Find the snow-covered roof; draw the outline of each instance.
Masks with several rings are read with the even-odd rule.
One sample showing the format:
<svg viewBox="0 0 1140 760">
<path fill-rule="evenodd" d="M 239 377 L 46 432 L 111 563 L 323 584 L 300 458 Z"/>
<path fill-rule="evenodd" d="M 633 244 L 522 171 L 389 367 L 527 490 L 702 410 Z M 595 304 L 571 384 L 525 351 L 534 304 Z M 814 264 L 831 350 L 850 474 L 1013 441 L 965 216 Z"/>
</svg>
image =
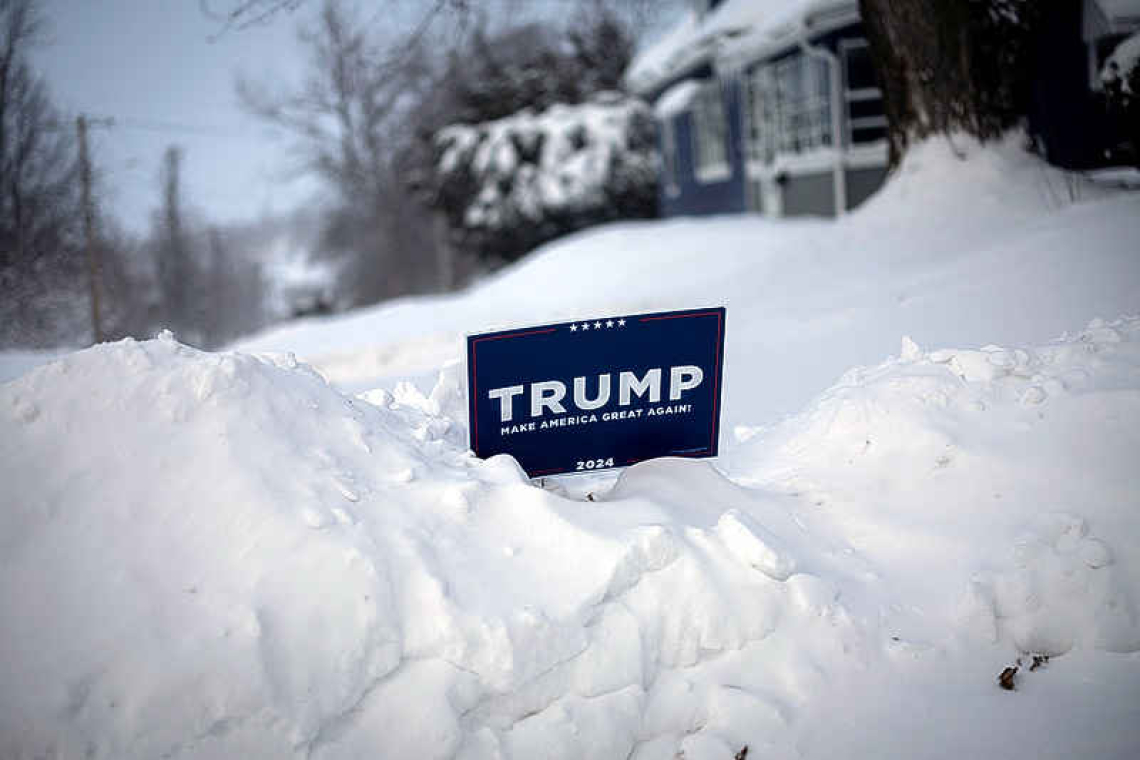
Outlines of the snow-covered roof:
<svg viewBox="0 0 1140 760">
<path fill-rule="evenodd" d="M 635 56 L 625 74 L 627 85 L 636 92 L 642 93 L 649 90 L 672 74 L 682 72 L 705 58 L 707 54 L 697 43 L 701 26 L 700 20 L 696 12 L 690 10 L 676 26 L 655 44 L 638 52 Z"/>
<path fill-rule="evenodd" d="M 660 119 L 665 119 L 673 117 L 685 110 L 700 90 L 701 86 L 700 81 L 693 79 L 686 79 L 667 89 L 658 99 L 654 106 L 654 113 Z"/>
<path fill-rule="evenodd" d="M 1140 29 L 1140 0 L 1087 0 L 1084 6 L 1083 29 L 1083 37 L 1087 42 L 1112 34 L 1128 33 Z"/>
<path fill-rule="evenodd" d="M 857 14 L 857 3 L 852 0 L 727 0 L 704 15 L 691 11 L 668 33 L 656 43 L 638 53 L 626 73 L 626 83 L 633 91 L 644 94 L 703 63 L 711 61 L 725 51 L 739 54 L 746 50 L 754 51 L 791 43 L 802 34 L 809 25 L 813 16 L 841 13 L 846 17 Z"/>
</svg>

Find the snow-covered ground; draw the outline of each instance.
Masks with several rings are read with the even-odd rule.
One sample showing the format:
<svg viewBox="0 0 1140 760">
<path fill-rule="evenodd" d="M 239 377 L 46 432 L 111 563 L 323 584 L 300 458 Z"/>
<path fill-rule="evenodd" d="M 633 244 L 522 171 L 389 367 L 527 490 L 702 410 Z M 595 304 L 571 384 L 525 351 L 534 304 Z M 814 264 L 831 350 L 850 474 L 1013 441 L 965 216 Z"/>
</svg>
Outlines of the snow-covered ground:
<svg viewBox="0 0 1140 760">
<path fill-rule="evenodd" d="M 897 352 L 901 335 L 908 334 L 924 345 L 983 345 L 990 342 L 1042 342 L 1097 318 L 1140 311 L 1140 194 L 1124 193 L 1081 204 L 1108 191 L 1028 160 L 1013 143 L 980 154 L 968 142 L 956 147 L 942 140 L 915 150 L 901 175 L 857 213 L 837 222 L 819 219 L 770 221 L 744 216 L 611 225 L 557 242 L 477 288 L 454 296 L 408 299 L 336 317 L 295 322 L 237 343 L 241 351 L 293 351 L 344 390 L 356 392 L 410 378 L 429 389 L 441 364 L 462 358 L 465 332 L 623 313 L 716 305 L 728 306 L 725 387 L 726 425 L 767 423 L 799 410 L 849 367 L 877 362 Z M 958 160 L 957 153 L 974 154 L 969 162 Z"/>
<path fill-rule="evenodd" d="M 0 757 L 731 758 L 748 744 L 748 757 L 1136 757 L 1140 748 L 1140 317 L 1140 266 L 1140 196 L 1092 190 L 1017 154 L 1012 145 L 986 150 L 935 142 L 916 150 L 900 175 L 864 209 L 840 222 L 715 219 L 614 226 L 561 242 L 464 295 L 405 301 L 344 317 L 302 322 L 243 342 L 242 353 L 202 354 L 171 339 L 124 341 L 69 355 L 0 387 Z M 461 333 L 548 319 L 720 304 L 728 305 L 723 455 L 718 461 L 655 460 L 622 472 L 528 483 L 511 459 L 475 460 L 465 449 Z M 997 687 L 998 673 L 1021 660 L 1012 692 Z"/>
</svg>

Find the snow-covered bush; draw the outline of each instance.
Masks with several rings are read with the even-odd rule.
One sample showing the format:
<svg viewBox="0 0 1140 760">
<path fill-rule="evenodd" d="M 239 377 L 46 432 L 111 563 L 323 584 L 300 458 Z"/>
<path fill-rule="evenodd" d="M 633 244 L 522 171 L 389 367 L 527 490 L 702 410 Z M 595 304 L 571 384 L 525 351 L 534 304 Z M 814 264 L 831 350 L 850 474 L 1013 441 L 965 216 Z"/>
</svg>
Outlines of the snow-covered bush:
<svg viewBox="0 0 1140 760">
<path fill-rule="evenodd" d="M 1140 164 L 1140 31 L 1121 42 L 1105 62 L 1100 74 L 1111 113 L 1123 123 L 1127 138 L 1131 144 L 1133 162 Z"/>
<path fill-rule="evenodd" d="M 1108 87 L 1118 88 L 1123 95 L 1133 98 L 1140 94 L 1140 45 L 1140 32 L 1137 32 L 1120 43 L 1106 61 L 1101 73 L 1102 82 Z"/>
<path fill-rule="evenodd" d="M 643 101 L 614 92 L 603 92 L 578 105 L 557 104 L 539 113 L 526 110 L 501 119 L 480 124 L 453 124 L 435 134 L 437 199 L 459 247 L 491 263 L 514 260 L 541 243 L 594 224 L 615 219 L 652 217 L 656 211 L 657 160 L 655 150 L 655 128 L 651 112 Z"/>
</svg>

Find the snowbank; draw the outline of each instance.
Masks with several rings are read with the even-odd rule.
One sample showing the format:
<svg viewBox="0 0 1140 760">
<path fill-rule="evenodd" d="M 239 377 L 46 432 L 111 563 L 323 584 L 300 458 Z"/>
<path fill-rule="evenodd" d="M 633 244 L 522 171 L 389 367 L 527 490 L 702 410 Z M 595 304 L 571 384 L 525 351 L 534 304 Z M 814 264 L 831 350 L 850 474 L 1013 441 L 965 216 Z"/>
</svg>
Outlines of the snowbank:
<svg viewBox="0 0 1140 760">
<path fill-rule="evenodd" d="M 762 432 L 741 427 L 736 434 L 748 442 L 733 451 L 725 466 L 749 482 L 796 492 L 817 504 L 813 519 L 841 529 L 862 550 L 873 555 L 916 600 L 925 597 L 923 616 L 902 612 L 894 624 L 933 640 L 945 634 L 945 625 L 995 641 L 1007 636 L 1020 651 L 1059 655 L 1079 646 L 1126 652 L 1140 650 L 1140 566 L 1130 559 L 1118 564 L 1111 543 L 1140 560 L 1140 478 L 1128 474 L 1140 445 L 1140 318 L 1095 322 L 1082 332 L 1043 347 L 923 350 L 904 337 L 900 357 L 877 367 L 852 369 L 804 414 Z M 973 571 L 965 596 L 961 584 L 963 567 Z"/>
<path fill-rule="evenodd" d="M 1140 471 L 1140 320 L 1128 318 L 1043 347 L 924 352 L 906 341 L 902 358 L 849 374 L 801 415 L 773 429 L 747 431 L 725 464 L 734 483 L 704 461 L 658 459 L 594 483 L 593 502 L 528 483 L 510 458 L 476 461 L 465 452 L 456 418 L 464 409 L 455 372 L 445 372 L 429 397 L 406 385 L 352 400 L 294 361 L 197 352 L 169 339 L 104 345 L 61 359 L 0 388 L 0 482 L 5 483 L 0 582 L 4 677 L 0 684 L 0 755 L 8 756 L 517 758 L 730 757 L 746 744 L 759 756 L 830 756 L 818 729 L 831 695 L 870 682 L 897 701 L 904 692 L 933 710 L 965 703 L 1018 742 L 1019 755 L 1063 757 L 1098 747 L 1140 747 L 1130 702 L 1052 717 L 1036 735 L 1005 724 L 1028 708 L 1050 709 L 1037 683 L 1096 694 L 1136 691 L 1140 670 L 1140 651 Z M 1059 654 L 1042 672 L 1021 675 L 1022 700 L 997 701 L 996 673 L 1021 653 Z M 931 684 L 930 670 L 956 673 L 949 683 Z M 1090 687 L 1083 671 L 1091 662 L 1102 680 Z M 881 742 L 851 756 L 883 756 Z"/>
<path fill-rule="evenodd" d="M 938 141 L 914 149 L 901 175 L 863 210 L 836 222 L 717 219 L 614 226 L 554 244 L 499 277 L 458 296 L 406 300 L 349 316 L 300 322 L 248 341 L 251 350 L 298 350 L 339 387 L 288 355 L 204 354 L 165 338 L 103 345 L 59 359 L 0 387 L 0 757 L 181 757 L 730 758 L 747 743 L 750 757 L 1135 757 L 1140 745 L 1140 481 L 1140 319 L 1088 320 L 1140 310 L 1140 201 L 1135 194 L 1099 195 L 1004 145 L 988 148 Z M 477 461 L 466 454 L 460 357 L 463 331 L 555 318 L 727 302 L 729 307 L 723 457 L 715 463 L 660 459 L 613 474 L 529 484 L 510 458 Z M 996 675 L 1022 658 L 1012 694 L 997 688 Z"/>
</svg>

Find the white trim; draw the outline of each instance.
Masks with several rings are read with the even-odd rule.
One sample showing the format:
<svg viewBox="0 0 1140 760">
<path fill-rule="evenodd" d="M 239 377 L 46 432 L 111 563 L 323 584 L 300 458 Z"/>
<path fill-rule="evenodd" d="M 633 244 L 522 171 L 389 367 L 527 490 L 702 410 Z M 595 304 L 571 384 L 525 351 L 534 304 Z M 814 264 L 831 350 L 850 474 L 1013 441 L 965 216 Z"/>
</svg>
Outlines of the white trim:
<svg viewBox="0 0 1140 760">
<path fill-rule="evenodd" d="M 855 90 L 845 89 L 845 97 L 848 102 L 856 102 L 882 99 L 882 91 L 878 88 L 861 88 Z"/>
<path fill-rule="evenodd" d="M 883 139 L 875 142 L 859 144 L 855 146 L 848 147 L 843 158 L 844 167 L 853 169 L 876 168 L 887 167 L 889 160 L 889 146 L 887 140 Z"/>
<path fill-rule="evenodd" d="M 796 176 L 807 174 L 816 174 L 831 170 L 835 167 L 837 160 L 836 152 L 828 147 L 801 154 L 778 154 L 771 163 L 763 163 L 753 160 L 746 162 L 746 178 L 750 180 L 772 179 L 781 174 Z M 841 150 L 838 160 L 843 169 L 855 169 L 878 168 L 887 166 L 889 155 L 887 141 L 882 140 L 861 145 Z"/>
<path fill-rule="evenodd" d="M 707 184 L 722 182 L 730 178 L 732 175 L 731 167 L 726 163 L 718 163 L 702 167 L 696 167 L 694 173 L 694 177 L 698 183 Z"/>
<path fill-rule="evenodd" d="M 868 128 L 883 127 L 888 127 L 888 122 L 885 116 L 881 115 L 877 116 L 857 117 L 849 119 L 849 130 Z"/>
</svg>

